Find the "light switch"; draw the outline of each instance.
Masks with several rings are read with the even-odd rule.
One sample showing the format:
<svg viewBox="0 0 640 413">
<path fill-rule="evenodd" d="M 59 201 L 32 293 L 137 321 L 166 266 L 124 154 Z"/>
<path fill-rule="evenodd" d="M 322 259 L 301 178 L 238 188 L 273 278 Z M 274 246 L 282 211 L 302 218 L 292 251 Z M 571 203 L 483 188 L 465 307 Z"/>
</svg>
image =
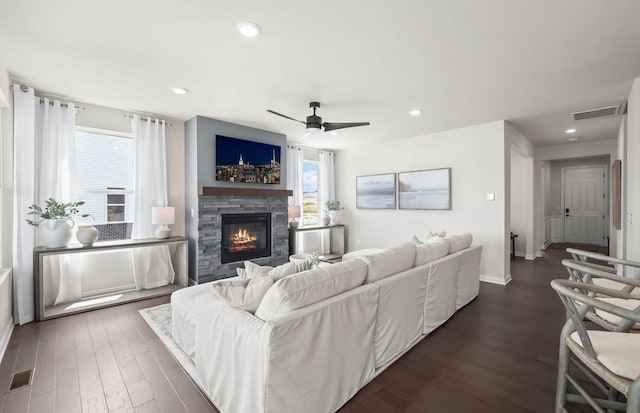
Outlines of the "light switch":
<svg viewBox="0 0 640 413">
<path fill-rule="evenodd" d="M 494 193 L 487 193 L 486 198 L 489 201 L 495 201 L 496 197 L 496 194 Z"/>
</svg>

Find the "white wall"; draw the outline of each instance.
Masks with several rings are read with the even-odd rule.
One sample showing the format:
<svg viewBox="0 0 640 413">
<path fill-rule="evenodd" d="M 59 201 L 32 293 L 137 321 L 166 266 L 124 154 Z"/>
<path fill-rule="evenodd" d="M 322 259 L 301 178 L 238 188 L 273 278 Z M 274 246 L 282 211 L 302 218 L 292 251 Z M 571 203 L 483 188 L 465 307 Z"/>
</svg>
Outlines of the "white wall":
<svg viewBox="0 0 640 413">
<path fill-rule="evenodd" d="M 510 212 L 511 216 L 510 225 L 518 228 L 510 230 L 519 235 L 516 239 L 516 255 L 523 256 L 527 259 L 531 260 L 535 259 L 534 237 L 533 194 L 533 160 L 535 153 L 535 146 L 507 121 L 505 127 L 505 136 L 510 145 L 512 158 L 510 168 L 512 182 L 510 186 L 512 191 Z M 514 165 L 513 156 L 517 157 Z M 518 183 L 513 183 L 514 177 Z"/>
<path fill-rule="evenodd" d="M 617 151 L 617 143 L 615 139 L 605 140 L 562 144 L 538 147 L 535 150 L 534 164 L 537 169 L 534 173 L 534 242 L 535 247 L 540 249 L 545 238 L 545 202 L 544 197 L 545 189 L 544 180 L 546 173 L 543 169 L 545 163 L 542 161 L 563 160 L 574 158 L 585 158 L 605 155 L 609 156 L 609 170 L 610 172 L 613 160 L 615 160 Z M 611 240 L 611 250 L 615 251 L 615 236 Z M 611 233 L 612 222 L 609 218 L 609 233 Z M 540 251 L 536 250 L 537 255 L 540 255 Z"/>
<path fill-rule="evenodd" d="M 611 250 L 611 254 L 619 258 L 626 259 L 626 241 L 624 235 L 626 233 L 627 221 L 627 208 L 626 204 L 627 194 L 627 187 L 628 175 L 626 171 L 627 167 L 627 156 L 626 152 L 627 132 L 627 116 L 625 115 L 620 125 L 616 139 L 617 143 L 617 155 L 616 159 L 621 161 L 621 216 L 620 229 L 613 229 L 616 235 L 611 237 L 616 239 L 616 248 Z"/>
<path fill-rule="evenodd" d="M 345 207 L 343 222 L 347 225 L 348 238 L 347 247 L 349 251 L 373 247 L 387 248 L 409 240 L 412 235 L 422 236 L 426 230 L 438 231 L 446 230 L 448 234 L 456 234 L 468 231 L 473 234 L 474 244 L 483 245 L 481 272 L 484 279 L 504 283 L 510 281 L 508 246 L 508 205 L 509 201 L 508 170 L 510 154 L 505 142 L 505 123 L 503 121 L 381 143 L 373 143 L 364 148 L 339 151 L 336 157 L 336 197 Z M 356 209 L 356 176 L 438 168 L 452 167 L 452 211 L 371 210 Z M 486 201 L 487 192 L 496 192 L 496 201 Z"/>
<path fill-rule="evenodd" d="M 7 346 L 14 326 L 13 313 L 12 268 L 12 206 L 13 194 L 13 146 L 11 106 L 12 101 L 8 72 L 0 55 L 0 235 L 0 361 L 4 355 Z"/>
<path fill-rule="evenodd" d="M 640 261 L 640 152 L 640 78 L 636 78 L 634 82 L 628 100 L 627 129 L 627 140 L 626 145 L 627 149 L 626 166 L 624 173 L 627 178 L 626 185 L 627 195 L 625 200 L 627 216 L 627 220 L 625 238 L 626 258 L 635 261 Z"/>
<path fill-rule="evenodd" d="M 528 184 L 527 180 L 531 166 L 529 161 L 516 150 L 511 150 L 511 209 L 510 230 L 519 236 L 515 240 L 515 255 L 523 257 L 526 255 L 528 220 L 531 210 L 531 199 L 528 199 L 527 187 L 531 188 L 531 184 Z"/>
</svg>

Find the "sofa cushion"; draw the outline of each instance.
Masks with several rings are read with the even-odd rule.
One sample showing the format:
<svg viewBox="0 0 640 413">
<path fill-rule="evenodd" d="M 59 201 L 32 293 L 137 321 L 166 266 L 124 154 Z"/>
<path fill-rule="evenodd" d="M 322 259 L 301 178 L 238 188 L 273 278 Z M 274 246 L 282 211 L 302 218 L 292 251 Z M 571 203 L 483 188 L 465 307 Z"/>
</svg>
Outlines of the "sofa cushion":
<svg viewBox="0 0 640 413">
<path fill-rule="evenodd" d="M 432 238 L 436 237 L 443 238 L 447 236 L 446 231 L 442 231 L 438 232 L 437 231 L 433 232 L 429 230 L 427 230 L 424 234 L 422 238 L 418 240 L 423 243 Z"/>
<path fill-rule="evenodd" d="M 267 321 L 275 317 L 315 303 L 360 286 L 364 281 L 367 274 L 367 266 L 358 259 L 329 265 L 299 273 L 294 277 L 284 278 L 274 284 L 267 292 L 255 313 L 258 318 Z"/>
<path fill-rule="evenodd" d="M 467 232 L 459 235 L 452 235 L 444 238 L 449 242 L 449 254 L 468 248 L 472 242 L 472 234 Z"/>
<path fill-rule="evenodd" d="M 395 274 L 413 267 L 416 255 L 416 245 L 410 242 L 406 242 L 400 245 L 379 253 L 360 257 L 359 259 L 365 262 L 368 268 L 368 274 L 365 283 L 374 282 L 390 275 Z"/>
<path fill-rule="evenodd" d="M 369 248 L 367 249 L 363 249 L 354 251 L 347 253 L 342 256 L 342 261 L 345 261 L 351 259 L 368 255 L 371 255 L 376 254 L 380 252 L 386 251 L 386 250 L 378 248 Z"/>
<path fill-rule="evenodd" d="M 449 253 L 450 245 L 446 239 L 439 237 L 432 237 L 423 243 L 416 245 L 416 250 L 415 265 L 417 266 L 422 265 L 445 256 Z"/>
<path fill-rule="evenodd" d="M 212 284 L 212 288 L 217 295 L 230 303 L 234 307 L 251 312 L 255 312 L 267 291 L 272 286 L 274 282 L 272 277 L 267 275 L 262 277 L 245 280 L 224 281 Z"/>
<path fill-rule="evenodd" d="M 250 261 L 244 261 L 245 268 L 243 270 L 239 268 L 237 270 L 239 276 L 244 279 L 250 279 L 268 276 L 272 277 L 274 282 L 275 282 L 285 277 L 296 273 L 296 266 L 294 262 L 289 262 L 276 267 L 258 265 Z"/>
</svg>

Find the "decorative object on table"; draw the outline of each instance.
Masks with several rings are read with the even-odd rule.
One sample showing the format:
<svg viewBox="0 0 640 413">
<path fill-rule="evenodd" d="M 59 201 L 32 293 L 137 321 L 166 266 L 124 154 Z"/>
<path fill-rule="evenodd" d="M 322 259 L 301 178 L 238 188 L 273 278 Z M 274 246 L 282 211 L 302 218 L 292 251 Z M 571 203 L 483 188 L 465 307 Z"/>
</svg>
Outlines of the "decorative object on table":
<svg viewBox="0 0 640 413">
<path fill-rule="evenodd" d="M 75 224 L 73 217 L 80 217 L 85 218 L 90 216 L 90 214 L 80 214 L 78 207 L 84 205 L 84 201 L 66 203 L 57 201 L 53 198 L 49 198 L 45 203 L 45 209 L 36 204 L 32 204 L 28 209 L 31 210 L 26 214 L 38 216 L 34 220 L 26 219 L 28 224 L 38 227 L 40 236 L 42 240 L 47 248 L 58 248 L 67 246 L 73 236 L 72 229 Z"/>
<path fill-rule="evenodd" d="M 361 176 L 356 177 L 356 208 L 361 209 L 396 209 L 396 184 L 395 173 L 375 175 Z"/>
<path fill-rule="evenodd" d="M 339 201 L 334 200 L 332 201 L 327 201 L 325 205 L 329 215 L 330 219 L 330 225 L 336 225 L 341 223 L 342 218 L 341 211 L 345 208 L 341 207 L 341 206 Z"/>
<path fill-rule="evenodd" d="M 77 240 L 84 246 L 92 246 L 94 242 L 98 240 L 99 234 L 98 229 L 91 225 L 78 225 L 78 229 L 76 235 Z"/>
<path fill-rule="evenodd" d="M 398 173 L 398 191 L 399 209 L 426 210 L 451 210 L 451 168 L 436 169 L 407 172 L 402 172 Z"/>
<path fill-rule="evenodd" d="M 330 224 L 331 220 L 330 216 L 325 212 L 322 217 L 321 220 L 321 222 L 323 226 L 327 226 Z"/>
<path fill-rule="evenodd" d="M 296 272 L 300 272 L 305 271 L 310 269 L 313 261 L 313 256 L 309 254 L 295 254 L 290 256 L 289 257 L 289 261 L 295 265 Z"/>
<path fill-rule="evenodd" d="M 301 215 L 301 207 L 298 205 L 292 205 L 288 207 L 289 228 L 297 228 L 298 226 L 298 219 Z"/>
<path fill-rule="evenodd" d="M 171 235 L 171 229 L 167 226 L 175 223 L 175 207 L 162 206 L 164 207 L 152 207 L 152 224 L 161 226 L 155 230 L 155 234 L 157 239 L 168 239 Z"/>
</svg>

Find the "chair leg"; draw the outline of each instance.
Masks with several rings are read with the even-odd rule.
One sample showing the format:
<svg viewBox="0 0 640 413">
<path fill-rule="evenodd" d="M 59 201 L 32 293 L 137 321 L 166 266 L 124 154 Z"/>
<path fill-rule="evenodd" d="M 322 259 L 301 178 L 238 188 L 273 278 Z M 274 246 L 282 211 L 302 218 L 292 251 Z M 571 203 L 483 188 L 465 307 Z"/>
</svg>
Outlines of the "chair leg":
<svg viewBox="0 0 640 413">
<path fill-rule="evenodd" d="M 570 360 L 570 349 L 565 345 L 564 335 L 561 335 L 558 365 L 558 370 L 556 396 L 555 411 L 557 413 L 561 413 L 565 411 L 567 388 L 567 380 L 565 376 L 568 372 Z"/>
<path fill-rule="evenodd" d="M 640 377 L 633 382 L 629 388 L 627 395 L 627 412 L 640 412 Z"/>
</svg>

